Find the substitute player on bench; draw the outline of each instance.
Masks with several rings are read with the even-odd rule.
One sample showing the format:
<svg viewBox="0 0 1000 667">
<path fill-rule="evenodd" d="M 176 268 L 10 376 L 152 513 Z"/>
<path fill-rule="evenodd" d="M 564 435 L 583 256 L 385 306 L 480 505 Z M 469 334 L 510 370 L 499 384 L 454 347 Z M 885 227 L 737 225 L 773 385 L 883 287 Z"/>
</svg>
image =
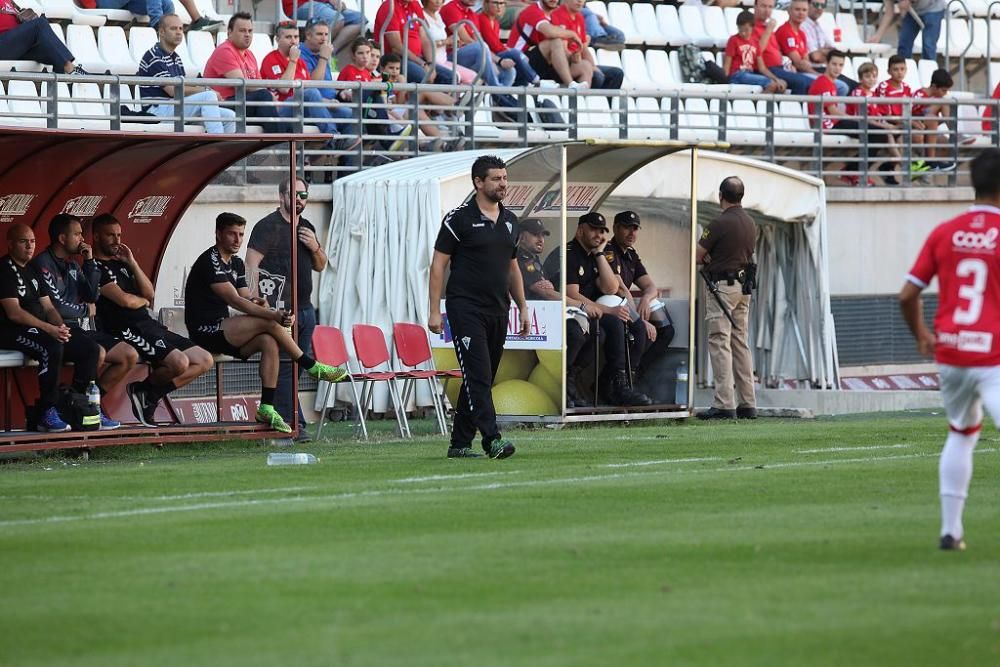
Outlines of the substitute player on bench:
<svg viewBox="0 0 1000 667">
<path fill-rule="evenodd" d="M 971 162 L 971 179 L 975 192 L 975 204 L 964 213 L 938 226 L 931 232 L 906 280 L 899 297 L 903 316 L 916 340 L 919 352 L 934 356 L 939 366 L 942 399 L 949 424 L 949 432 L 940 458 L 939 475 L 942 522 L 940 549 L 964 550 L 962 515 L 973 469 L 973 452 L 979 438 L 983 417 L 983 403 L 995 422 L 1000 422 L 1000 240 L 1000 149 L 988 148 Z M 937 276 L 939 287 L 939 303 L 932 332 L 924 323 L 920 293 Z"/>
<path fill-rule="evenodd" d="M 263 298 L 251 297 L 247 282 L 244 261 L 235 254 L 241 249 L 247 220 L 233 213 L 220 213 L 216 219 L 216 243 L 199 256 L 188 275 L 185 291 L 185 322 L 192 341 L 210 352 L 246 359 L 256 353 L 260 353 L 261 402 L 254 419 L 278 431 L 289 433 L 293 430 L 274 408 L 279 366 L 279 348 L 317 380 L 336 382 L 347 376 L 345 370 L 320 363 L 303 352 L 293 339 L 288 329 L 295 319 L 291 312 L 269 308 Z M 239 311 L 242 315 L 229 317 L 229 308 Z"/>
</svg>

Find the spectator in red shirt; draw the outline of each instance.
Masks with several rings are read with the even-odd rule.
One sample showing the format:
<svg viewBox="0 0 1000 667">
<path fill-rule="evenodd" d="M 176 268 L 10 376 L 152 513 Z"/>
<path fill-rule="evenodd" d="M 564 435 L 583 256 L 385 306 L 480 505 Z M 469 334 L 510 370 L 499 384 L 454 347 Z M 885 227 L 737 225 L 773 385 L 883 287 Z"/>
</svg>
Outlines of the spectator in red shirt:
<svg viewBox="0 0 1000 667">
<path fill-rule="evenodd" d="M 787 57 L 795 71 L 814 80 L 819 76 L 819 72 L 813 67 L 810 60 L 806 34 L 802 29 L 802 24 L 808 16 L 808 0 L 792 0 L 788 10 L 788 20 L 774 32 L 774 37 L 783 56 Z M 849 91 L 846 84 L 841 84 L 838 88 L 845 97 Z"/>
<path fill-rule="evenodd" d="M 277 48 L 264 57 L 261 67 L 261 78 L 278 81 L 309 81 L 313 77 L 301 55 L 299 43 L 299 31 L 296 23 L 292 21 L 278 23 L 276 31 L 276 42 Z M 349 122 L 340 127 L 332 121 L 332 114 L 318 88 L 303 87 L 301 96 L 304 102 L 302 112 L 305 117 L 316 120 L 315 126 L 323 133 L 336 135 L 349 133 L 351 129 Z M 273 89 L 279 102 L 287 102 L 292 99 L 294 91 L 292 87 L 277 86 Z M 278 114 L 287 119 L 296 116 L 298 112 L 298 104 L 293 103 L 278 106 Z M 337 106 L 338 116 L 346 120 L 352 119 L 351 109 L 343 106 Z"/>
<path fill-rule="evenodd" d="M 887 153 L 896 160 L 884 162 L 879 168 L 884 184 L 891 186 L 901 185 L 896 176 L 888 173 L 897 169 L 902 156 L 896 142 L 895 133 L 899 130 L 899 125 L 881 118 L 889 113 L 884 105 L 868 103 L 867 108 L 867 120 L 869 128 L 874 128 L 876 133 L 870 133 L 869 137 L 879 138 L 879 142 L 885 144 Z M 851 93 L 851 97 L 861 97 L 872 98 L 876 96 L 878 81 L 878 69 L 874 63 L 867 62 L 858 67 L 859 85 Z M 860 105 L 854 104 L 847 104 L 847 112 L 858 117 L 863 115 Z"/>
<path fill-rule="evenodd" d="M 857 161 L 851 160 L 844 163 L 843 172 L 860 170 L 862 155 L 869 154 L 871 143 L 867 131 L 867 126 L 864 122 L 848 115 L 842 104 L 823 102 L 822 107 L 822 116 L 821 127 L 823 131 L 831 131 L 857 138 L 861 144 L 858 155 Z M 812 83 L 808 92 L 809 96 L 840 96 L 836 84 L 845 64 L 845 53 L 832 49 L 827 56 L 827 66 L 825 72 Z M 860 185 L 859 175 L 846 173 L 840 177 L 843 183 L 854 186 Z M 809 103 L 808 113 L 814 122 L 819 122 L 819 104 Z M 873 186 L 874 182 L 870 178 L 866 180 L 868 186 Z"/>
<path fill-rule="evenodd" d="M 955 161 L 938 160 L 938 150 L 936 146 L 939 140 L 938 129 L 946 107 L 940 104 L 927 103 L 923 104 L 914 104 L 912 110 L 914 132 L 913 133 L 914 152 L 925 155 L 924 161 L 930 171 L 945 172 L 953 171 L 956 167 Z M 936 100 L 946 96 L 954 84 L 953 79 L 947 70 L 940 69 L 933 71 L 929 87 L 919 89 L 912 94 L 915 99 Z M 926 150 L 916 147 L 926 145 Z"/>
<path fill-rule="evenodd" d="M 982 128 L 984 132 L 990 132 L 994 129 L 990 120 L 993 116 L 993 105 L 986 105 L 983 117 Z M 991 98 L 996 100 L 1000 100 L 1000 83 L 999 81 L 993 92 Z"/>
<path fill-rule="evenodd" d="M 217 47 L 205 64 L 203 76 L 208 79 L 240 79 L 257 80 L 261 79 L 256 59 L 249 47 L 253 38 L 253 19 L 248 12 L 236 12 L 229 20 L 227 31 L 227 40 Z M 277 98 L 268 88 L 259 88 L 251 90 L 248 85 L 246 96 L 247 102 L 265 103 L 246 106 L 246 118 L 272 118 L 280 114 L 272 104 Z M 266 133 L 292 133 L 290 124 L 283 122 L 266 121 L 260 123 Z M 236 89 L 230 86 L 212 86 L 223 100 L 231 101 L 235 99 Z"/>
<path fill-rule="evenodd" d="M 484 0 L 482 9 L 479 15 L 479 28 L 481 35 L 491 51 L 498 70 L 498 76 L 502 85 L 509 86 L 515 86 L 538 85 L 540 78 L 531 66 L 524 52 L 515 48 L 508 48 L 500 38 L 500 18 L 504 11 L 506 4 L 506 0 Z"/>
<path fill-rule="evenodd" d="M 73 55 L 56 35 L 44 17 L 37 17 L 19 24 L 16 15 L 18 11 L 11 0 L 0 0 L 0 60 L 31 60 L 51 66 L 66 74 L 88 74 L 83 68 L 75 64 Z"/>
<path fill-rule="evenodd" d="M 363 38 L 358 38 L 351 45 L 352 63 L 341 69 L 338 76 L 338 81 L 351 81 L 370 82 L 374 79 L 369 68 L 371 48 L 367 40 Z"/>
<path fill-rule="evenodd" d="M 815 77 L 795 71 L 790 62 L 786 68 L 780 46 L 775 33 L 776 23 L 772 16 L 776 0 L 756 0 L 754 11 L 755 23 L 752 37 L 757 40 L 764 64 L 772 74 L 786 82 L 790 91 L 794 94 L 805 95 Z"/>
<path fill-rule="evenodd" d="M 423 9 L 418 0 L 385 0 L 376 13 L 374 34 L 377 42 L 379 34 L 384 33 L 384 41 L 386 52 L 402 56 L 408 52 L 408 60 L 405 75 L 409 83 L 425 83 L 453 84 L 453 74 L 448 68 L 435 64 L 432 42 L 420 22 L 414 21 L 406 32 L 405 41 L 403 35 L 407 22 L 412 18 L 425 20 Z M 388 18 L 390 3 L 394 3 L 392 17 Z"/>
<path fill-rule="evenodd" d="M 737 33 L 729 38 L 725 51 L 723 70 L 727 73 L 729 83 L 760 86 L 768 93 L 778 93 L 786 91 L 786 83 L 772 74 L 764 64 L 761 56 L 758 42 L 753 39 L 754 15 L 748 11 L 742 11 L 737 18 Z"/>
<path fill-rule="evenodd" d="M 551 21 L 550 16 L 558 6 L 560 0 L 539 0 L 523 10 L 517 17 L 508 40 L 508 47 L 519 49 L 526 52 L 531 66 L 542 78 L 552 79 L 568 87 L 589 87 L 593 76 L 593 68 L 578 57 L 571 62 L 568 47 L 568 43 L 575 43 L 577 51 L 585 46 L 585 40 L 575 32 L 558 26 Z"/>
<path fill-rule="evenodd" d="M 591 87 L 597 89 L 620 89 L 624 78 L 624 72 L 620 68 L 597 65 L 592 52 L 588 47 L 590 39 L 587 33 L 585 19 L 582 11 L 586 0 L 563 0 L 563 5 L 553 11 L 550 19 L 553 24 L 570 30 L 578 36 L 584 44 L 578 51 L 574 48 L 575 42 L 568 43 L 567 47 L 571 59 L 578 52 L 582 61 L 589 62 L 593 69 L 591 83 Z"/>
</svg>

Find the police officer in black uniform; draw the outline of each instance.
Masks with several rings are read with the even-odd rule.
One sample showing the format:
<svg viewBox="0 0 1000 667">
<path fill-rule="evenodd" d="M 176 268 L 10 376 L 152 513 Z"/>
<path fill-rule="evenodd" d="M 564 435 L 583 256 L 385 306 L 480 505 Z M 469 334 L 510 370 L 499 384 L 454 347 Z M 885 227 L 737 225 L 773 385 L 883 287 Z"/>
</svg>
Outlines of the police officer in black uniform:
<svg viewBox="0 0 1000 667">
<path fill-rule="evenodd" d="M 634 310 L 640 319 L 633 322 L 633 335 L 637 337 L 631 362 L 640 373 L 662 356 L 674 335 L 674 328 L 664 307 L 658 310 L 662 317 L 654 317 L 652 307 L 658 298 L 660 292 L 642 262 L 635 248 L 635 244 L 641 224 L 640 216 L 635 212 L 629 210 L 618 213 L 614 218 L 613 237 L 605 251 L 612 268 L 621 280 L 620 296 L 632 302 L 630 290 L 634 285 L 642 291 Z M 638 346 L 638 334 L 645 334 L 648 344 L 643 347 Z"/>
<path fill-rule="evenodd" d="M 520 271 L 516 259 L 518 224 L 516 216 L 501 205 L 507 190 L 506 165 L 499 157 L 483 155 L 474 162 L 471 173 L 476 196 L 446 215 L 436 241 L 429 282 L 429 329 L 436 334 L 444 331 L 440 303 L 445 270 L 450 263 L 451 271 L 447 284 L 446 309 L 450 329 L 463 375 L 448 454 L 449 458 L 479 457 L 470 447 L 477 429 L 481 432 L 483 449 L 493 459 L 507 458 L 515 452 L 514 444 L 501 436 L 490 391 L 500 362 L 507 331 L 511 295 L 519 310 L 519 336 L 528 335 L 529 318 Z"/>
<path fill-rule="evenodd" d="M 606 294 L 617 294 L 619 287 L 618 277 L 613 272 L 605 254 L 609 231 L 604 216 L 596 212 L 589 212 L 579 218 L 576 237 L 566 245 L 566 288 L 567 304 L 578 305 L 592 320 L 597 318 L 605 356 L 605 365 L 599 380 L 599 387 L 608 389 L 606 394 L 613 405 L 632 406 L 650 405 L 651 401 L 646 395 L 633 389 L 629 381 L 626 346 L 626 325 L 631 319 L 627 306 L 612 307 L 598 304 L 597 299 Z M 552 253 L 546 261 L 546 270 L 558 278 L 558 254 Z"/>
</svg>

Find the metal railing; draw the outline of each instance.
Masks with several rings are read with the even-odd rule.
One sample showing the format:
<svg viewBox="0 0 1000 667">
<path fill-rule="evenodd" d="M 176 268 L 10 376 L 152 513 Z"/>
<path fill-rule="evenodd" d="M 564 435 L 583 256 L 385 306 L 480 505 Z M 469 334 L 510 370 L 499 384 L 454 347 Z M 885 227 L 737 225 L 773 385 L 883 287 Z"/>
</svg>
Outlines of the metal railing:
<svg viewBox="0 0 1000 667">
<path fill-rule="evenodd" d="M 902 110 L 895 118 L 875 117 L 869 106 L 887 102 L 880 98 L 847 98 L 733 93 L 722 90 L 696 91 L 604 90 L 396 84 L 393 89 L 410 95 L 404 107 L 387 97 L 387 85 L 380 82 L 281 81 L 291 94 L 285 102 L 247 100 L 247 92 L 275 86 L 275 81 L 141 78 L 116 76 L 75 76 L 13 72 L 0 75 L 8 95 L 0 97 L 0 124 L 31 125 L 43 127 L 172 131 L 201 130 L 207 121 L 197 111 L 208 103 L 233 110 L 238 129 L 254 131 L 263 124 L 278 121 L 307 136 L 327 122 L 339 125 L 338 140 L 332 146 L 304 141 L 299 158 L 307 172 L 320 179 L 423 153 L 458 148 L 519 147 L 577 138 L 652 139 L 731 142 L 731 150 L 821 176 L 859 178 L 864 185 L 871 176 L 897 178 L 904 187 L 929 179 L 932 185 L 954 185 L 965 181 L 964 165 L 982 145 L 1000 146 L 1000 99 L 892 99 Z M 158 117 L 138 116 L 129 86 L 174 86 L 174 97 L 155 101 L 171 112 Z M 817 129 L 827 117 L 824 106 L 833 104 L 855 105 L 856 117 L 868 130 L 855 138 L 842 131 Z M 238 170 L 240 175 L 281 176 L 287 168 L 264 151 Z M 223 85 L 236 88 L 234 100 L 207 103 L 187 99 L 192 86 Z M 960 169 L 947 173 L 920 174 L 918 160 L 957 163 Z M 913 106 L 940 105 L 943 115 L 926 124 L 913 113 Z M 461 99 L 454 104 L 424 104 L 419 92 L 440 92 Z M 303 92 L 311 88 L 343 95 L 343 101 L 306 101 Z M 343 119 L 318 117 L 325 106 L 351 110 Z M 80 97 L 88 90 L 76 84 L 94 84 L 105 89 L 98 100 Z M 494 94 L 510 95 L 519 106 L 490 106 Z M 994 120 L 985 131 L 980 107 L 991 107 Z M 67 83 L 74 84 L 76 97 L 66 99 Z M 544 98 L 555 104 L 553 108 L 541 108 Z M 895 122 L 896 128 L 878 125 L 886 121 Z"/>
<path fill-rule="evenodd" d="M 945 15 L 945 69 L 950 70 L 951 56 L 951 41 L 952 5 L 957 5 L 963 10 L 967 18 L 967 22 L 969 33 L 969 40 L 958 56 L 959 64 L 960 87 L 963 91 L 966 87 L 966 55 L 974 44 L 974 22 L 970 11 L 964 0 L 950 0 L 946 6 Z"/>
</svg>

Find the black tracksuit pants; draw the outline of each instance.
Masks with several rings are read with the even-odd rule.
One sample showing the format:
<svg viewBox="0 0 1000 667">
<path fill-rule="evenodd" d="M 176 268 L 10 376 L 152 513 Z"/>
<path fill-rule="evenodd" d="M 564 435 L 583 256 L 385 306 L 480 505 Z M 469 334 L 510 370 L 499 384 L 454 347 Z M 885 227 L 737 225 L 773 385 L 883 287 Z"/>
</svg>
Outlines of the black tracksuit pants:
<svg viewBox="0 0 1000 667">
<path fill-rule="evenodd" d="M 466 448 L 471 446 L 477 430 L 482 434 L 483 449 L 489 452 L 489 445 L 500 436 L 491 390 L 501 358 L 508 328 L 508 313 L 487 312 L 465 306 L 446 303 L 447 317 L 457 356 L 463 375 L 463 381 L 458 398 L 450 446 L 456 448 Z"/>
<path fill-rule="evenodd" d="M 628 369 L 627 360 L 631 360 L 633 369 L 638 367 L 641 355 L 647 346 L 648 339 L 643 321 L 637 320 L 628 324 L 633 340 L 628 349 L 630 354 L 626 355 L 626 324 L 616 316 L 610 315 L 603 315 L 599 320 L 599 325 L 602 335 L 606 360 L 604 376 L 614 372 Z"/>
<path fill-rule="evenodd" d="M 0 331 L 0 347 L 16 350 L 38 362 L 38 376 L 40 395 L 36 407 L 42 412 L 55 405 L 58 397 L 58 387 L 60 370 L 63 363 L 68 361 L 74 363 L 73 387 L 77 391 L 84 392 L 90 382 L 96 380 L 98 359 L 102 348 L 79 327 L 71 326 L 71 339 L 64 344 L 36 328 L 13 325 L 5 325 Z"/>
</svg>

